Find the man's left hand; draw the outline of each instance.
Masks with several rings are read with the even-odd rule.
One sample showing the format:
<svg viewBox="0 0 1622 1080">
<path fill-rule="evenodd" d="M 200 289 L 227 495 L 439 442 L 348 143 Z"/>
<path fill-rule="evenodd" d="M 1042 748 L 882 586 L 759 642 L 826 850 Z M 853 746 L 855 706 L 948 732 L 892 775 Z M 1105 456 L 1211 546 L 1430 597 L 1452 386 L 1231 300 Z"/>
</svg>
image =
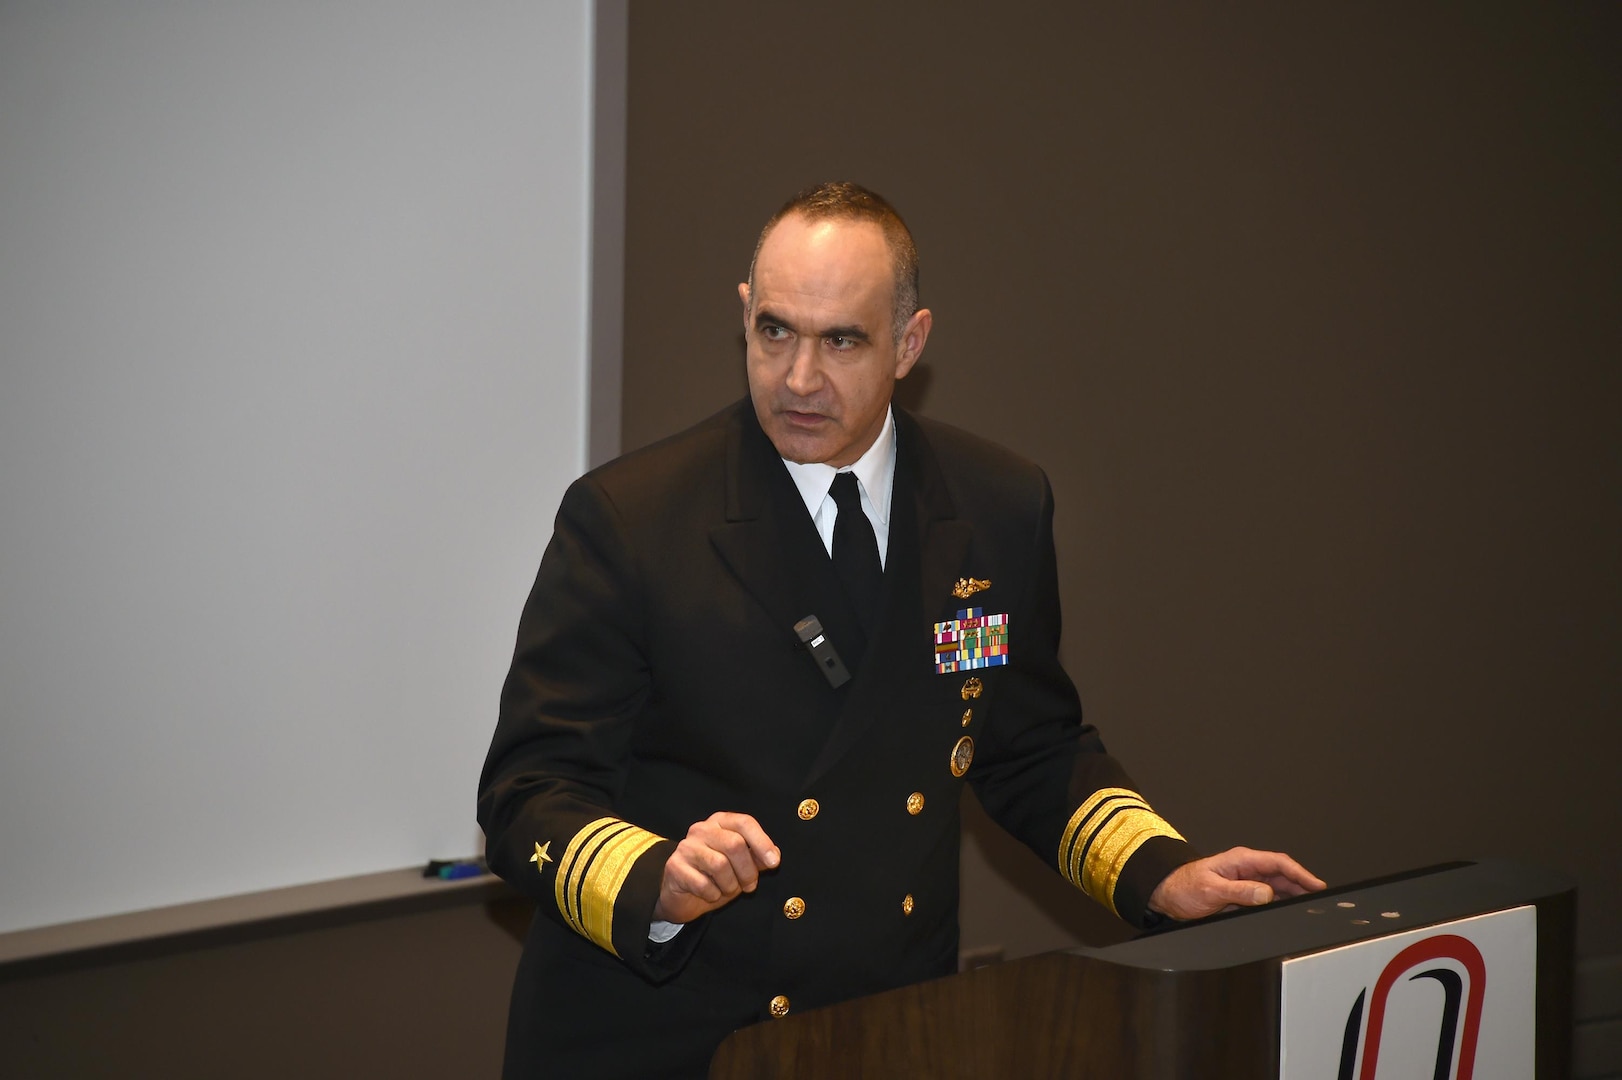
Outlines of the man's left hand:
<svg viewBox="0 0 1622 1080">
<path fill-rule="evenodd" d="M 1166 877 L 1150 896 L 1149 910 L 1181 920 L 1195 919 L 1244 906 L 1256 906 L 1268 903 L 1278 896 L 1295 896 L 1324 889 L 1326 884 L 1286 854 L 1235 847 L 1225 852 L 1185 864 Z"/>
</svg>

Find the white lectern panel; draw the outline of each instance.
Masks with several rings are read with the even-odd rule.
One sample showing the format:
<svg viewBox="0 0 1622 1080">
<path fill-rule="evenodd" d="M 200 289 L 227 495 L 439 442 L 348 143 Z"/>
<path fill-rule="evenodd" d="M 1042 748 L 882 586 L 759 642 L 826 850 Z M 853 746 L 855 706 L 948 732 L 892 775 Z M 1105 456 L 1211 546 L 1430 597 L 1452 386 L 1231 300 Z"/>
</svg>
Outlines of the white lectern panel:
<svg viewBox="0 0 1622 1080">
<path fill-rule="evenodd" d="M 1394 1080 L 1423 1077 L 1427 1080 L 1526 1080 L 1534 1073 L 1536 963 L 1536 908 L 1525 906 L 1350 945 L 1285 962 L 1282 967 L 1280 1080 Z M 1323 916 L 1380 919 L 1384 913 L 1339 910 L 1331 903 Z"/>
</svg>

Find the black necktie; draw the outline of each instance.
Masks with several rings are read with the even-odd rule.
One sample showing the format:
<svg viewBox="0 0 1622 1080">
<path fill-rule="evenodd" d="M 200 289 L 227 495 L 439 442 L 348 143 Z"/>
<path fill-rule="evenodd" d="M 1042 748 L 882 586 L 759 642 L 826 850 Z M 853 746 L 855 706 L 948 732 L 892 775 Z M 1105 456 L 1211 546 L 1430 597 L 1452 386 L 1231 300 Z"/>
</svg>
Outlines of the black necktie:
<svg viewBox="0 0 1622 1080">
<path fill-rule="evenodd" d="M 833 532 L 832 561 L 859 619 L 870 632 L 874 627 L 882 593 L 883 574 L 873 527 L 861 506 L 856 477 L 853 472 L 840 472 L 834 479 L 830 492 L 838 510 Z"/>
</svg>

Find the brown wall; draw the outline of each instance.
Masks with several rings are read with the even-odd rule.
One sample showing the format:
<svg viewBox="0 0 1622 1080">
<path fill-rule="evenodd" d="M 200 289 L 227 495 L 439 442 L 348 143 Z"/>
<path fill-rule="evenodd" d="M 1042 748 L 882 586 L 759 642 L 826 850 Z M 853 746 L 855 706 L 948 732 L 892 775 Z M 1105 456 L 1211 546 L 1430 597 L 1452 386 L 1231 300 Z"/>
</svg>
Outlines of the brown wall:
<svg viewBox="0 0 1622 1080">
<path fill-rule="evenodd" d="M 1580 949 L 1586 955 L 1622 952 L 1622 808 L 1615 767 L 1619 702 L 1618 300 L 1622 27 L 1616 5 L 1449 15 L 1275 7 L 1265 16 L 1209 7 L 1086 13 L 1050 5 L 653 3 L 631 4 L 623 444 L 636 447 L 710 413 L 744 392 L 736 294 L 760 222 L 792 190 L 822 178 L 853 177 L 891 196 L 915 228 L 936 331 L 904 398 L 927 413 L 996 438 L 1045 465 L 1056 488 L 1067 658 L 1092 717 L 1159 807 L 1207 850 L 1238 842 L 1287 848 L 1336 882 L 1469 855 L 1505 854 L 1570 870 L 1582 886 Z M 965 946 L 1003 942 L 1012 954 L 1110 931 L 1036 871 L 1038 861 L 976 827 L 965 875 Z"/>
</svg>

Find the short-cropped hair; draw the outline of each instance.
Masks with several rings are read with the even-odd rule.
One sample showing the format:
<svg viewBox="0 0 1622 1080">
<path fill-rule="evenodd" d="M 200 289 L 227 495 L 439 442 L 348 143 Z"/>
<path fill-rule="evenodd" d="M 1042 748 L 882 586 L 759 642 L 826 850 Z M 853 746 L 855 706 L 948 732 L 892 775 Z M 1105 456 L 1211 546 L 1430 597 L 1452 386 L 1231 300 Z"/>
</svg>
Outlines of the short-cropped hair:
<svg viewBox="0 0 1622 1080">
<path fill-rule="evenodd" d="M 850 219 L 873 222 L 882 228 L 893 263 L 894 274 L 892 328 L 894 338 L 898 343 L 906 325 L 919 308 L 919 276 L 917 251 L 910 231 L 896 209 L 879 194 L 849 181 L 830 181 L 798 192 L 773 214 L 762 229 L 751 261 L 748 281 L 753 296 L 755 264 L 766 236 L 777 223 L 790 215 L 799 214 L 810 220 L 829 219 Z"/>
</svg>

